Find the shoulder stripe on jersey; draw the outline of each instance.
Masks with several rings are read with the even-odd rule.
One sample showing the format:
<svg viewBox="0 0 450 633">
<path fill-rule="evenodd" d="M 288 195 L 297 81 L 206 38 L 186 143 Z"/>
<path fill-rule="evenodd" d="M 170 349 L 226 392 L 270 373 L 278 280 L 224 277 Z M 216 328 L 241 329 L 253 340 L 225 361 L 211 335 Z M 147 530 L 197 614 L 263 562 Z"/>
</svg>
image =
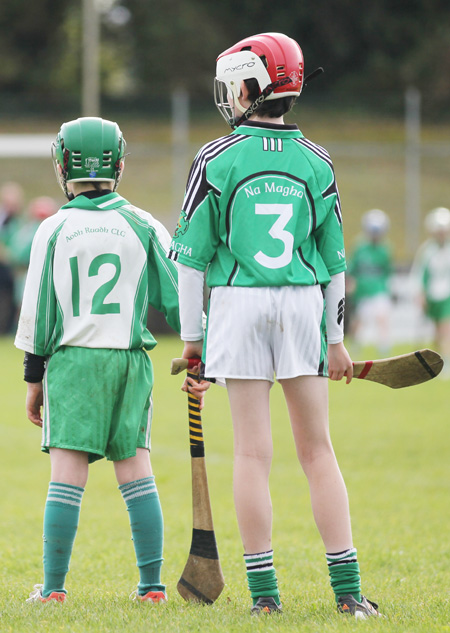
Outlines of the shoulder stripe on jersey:
<svg viewBox="0 0 450 633">
<path fill-rule="evenodd" d="M 165 269 L 170 280 L 175 289 L 178 291 L 178 285 L 174 275 L 167 261 L 166 250 L 159 238 L 157 228 L 143 218 L 140 217 L 140 215 L 128 208 L 123 207 L 117 209 L 118 213 L 124 217 L 128 221 L 132 220 L 133 221 L 140 226 L 146 229 L 155 248 L 155 253 Z"/>
<path fill-rule="evenodd" d="M 226 147 L 231 143 L 234 137 L 228 135 L 207 143 L 199 152 L 195 158 L 192 164 L 187 183 L 185 196 L 186 200 L 191 194 L 192 188 L 195 187 L 195 183 L 199 177 L 202 166 L 204 162 L 207 162 L 209 155 L 213 155 L 217 149 L 220 153 L 220 150 L 223 146 Z"/>
<path fill-rule="evenodd" d="M 100 208 L 104 208 L 113 204 L 116 204 L 117 202 L 121 202 L 126 200 L 121 196 L 118 195 L 112 199 L 105 202 L 97 205 L 99 209 Z"/>
<path fill-rule="evenodd" d="M 206 179 L 205 168 L 208 162 L 222 153 L 232 146 L 244 141 L 248 140 L 251 136 L 236 136 L 230 135 L 221 138 L 206 145 L 197 156 L 193 164 L 189 175 L 183 207 L 186 212 L 187 220 L 191 217 L 195 210 L 205 197 L 206 185 Z"/>
<path fill-rule="evenodd" d="M 299 144 L 305 147 L 325 162 L 332 168 L 332 161 L 330 156 L 327 150 L 319 145 L 316 144 L 305 138 L 296 138 L 295 141 Z"/>
<path fill-rule="evenodd" d="M 339 223 L 342 224 L 342 218 L 340 198 L 335 177 L 333 164 L 330 156 L 326 149 L 304 138 L 293 139 L 298 143 L 306 148 L 327 164 L 331 169 L 333 176 L 333 180 L 326 190 L 322 193 L 323 199 L 331 195 L 336 194 L 336 204 L 334 210 L 336 216 Z"/>
<path fill-rule="evenodd" d="M 124 216 L 128 220 L 132 219 L 135 223 L 144 228 L 149 228 L 149 222 L 143 218 L 130 207 L 121 207 L 115 210 L 120 214 Z"/>
</svg>

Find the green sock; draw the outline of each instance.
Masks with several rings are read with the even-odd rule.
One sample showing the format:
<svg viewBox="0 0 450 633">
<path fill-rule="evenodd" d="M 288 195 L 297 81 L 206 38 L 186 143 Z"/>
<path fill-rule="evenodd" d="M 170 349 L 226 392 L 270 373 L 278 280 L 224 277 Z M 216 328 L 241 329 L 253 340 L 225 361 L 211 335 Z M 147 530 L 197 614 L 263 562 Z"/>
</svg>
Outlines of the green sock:
<svg viewBox="0 0 450 633">
<path fill-rule="evenodd" d="M 359 565 L 357 559 L 357 550 L 353 548 L 339 553 L 326 553 L 326 557 L 328 565 L 331 585 L 335 595 L 336 603 L 340 597 L 350 594 L 359 602 L 361 601 L 361 585 Z"/>
<path fill-rule="evenodd" d="M 244 555 L 244 560 L 246 565 L 248 585 L 254 605 L 255 605 L 259 597 L 265 596 L 269 596 L 273 597 L 276 603 L 280 605 L 280 598 L 275 568 L 273 566 L 273 550 L 256 554 Z"/>
<path fill-rule="evenodd" d="M 54 591 L 65 592 L 64 585 L 69 566 L 73 545 L 77 531 L 82 497 L 85 489 L 75 486 L 50 481 L 44 516 L 44 550 L 43 554 L 44 574 L 44 583 L 42 593 L 45 598 Z"/>
<path fill-rule="evenodd" d="M 132 535 L 140 577 L 138 588 L 139 595 L 144 595 L 149 591 L 165 591 L 165 585 L 161 584 L 161 568 L 163 560 L 163 520 L 160 502 L 153 476 L 118 486 L 128 509 Z"/>
</svg>

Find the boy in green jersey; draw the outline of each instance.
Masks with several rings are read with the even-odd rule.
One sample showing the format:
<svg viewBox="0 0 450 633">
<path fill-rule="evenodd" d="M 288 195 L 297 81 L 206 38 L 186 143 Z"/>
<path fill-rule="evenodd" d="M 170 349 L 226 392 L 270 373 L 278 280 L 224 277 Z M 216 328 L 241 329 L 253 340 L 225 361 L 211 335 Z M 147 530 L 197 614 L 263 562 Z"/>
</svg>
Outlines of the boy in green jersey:
<svg viewBox="0 0 450 633">
<path fill-rule="evenodd" d="M 182 213 L 172 240 L 169 258 L 179 262 L 181 338 L 185 341 L 184 358 L 203 354 L 206 376 L 226 378 L 234 430 L 234 496 L 238 522 L 243 543 L 248 583 L 253 603 L 251 611 L 256 614 L 282 611 L 272 547 L 272 509 L 268 483 L 272 456 L 269 393 L 275 376 L 282 386 L 287 403 L 299 459 L 309 481 L 314 517 L 326 548 L 326 558 L 338 609 L 362 619 L 377 614 L 376 606 L 361 595 L 359 569 L 352 538 L 347 494 L 328 433 L 327 376 L 334 380 L 352 379 L 352 362 L 343 344 L 344 283 L 345 259 L 340 202 L 332 162 L 326 150 L 304 138 L 297 125 L 286 125 L 283 118 L 302 90 L 304 65 L 301 49 L 295 41 L 280 33 L 265 33 L 242 40 L 219 56 L 217 63 L 215 99 L 218 109 L 235 131 L 204 146 L 196 156 L 189 175 Z M 201 323 L 204 273 L 211 290 L 206 339 L 204 344 Z"/>
<path fill-rule="evenodd" d="M 168 598 L 160 577 L 163 555 L 163 520 L 159 498 L 149 458 L 152 411 L 153 370 L 147 351 L 157 344 L 146 326 L 148 303 L 164 313 L 169 324 L 179 332 L 177 267 L 165 257 L 170 238 L 163 226 L 148 213 L 135 207 L 116 192 L 124 168 L 125 142 L 117 123 L 93 117 L 79 119 L 63 124 L 53 146 L 55 171 L 68 201 L 58 212 L 41 224 L 34 238 L 15 345 L 25 351 L 26 411 L 31 422 L 42 428 L 42 450 L 51 454 L 51 476 L 44 516 L 44 583 L 36 586 L 28 602 L 64 601 L 66 596 L 65 582 L 78 525 L 81 502 L 88 476 L 88 464 L 104 457 L 114 462 L 116 477 L 129 514 L 140 579 L 134 595 L 139 602 L 164 603 Z M 204 382 L 194 390 L 201 397 L 206 386 Z"/>
<path fill-rule="evenodd" d="M 363 237 L 358 243 L 349 258 L 347 274 L 347 288 L 354 305 L 354 314 L 351 320 L 351 333 L 356 346 L 361 343 L 361 335 L 363 327 L 371 327 L 375 335 L 375 342 L 381 356 L 387 355 L 390 347 L 390 320 L 391 308 L 390 289 L 389 285 L 392 272 L 392 257 L 391 250 L 386 240 L 390 222 L 386 213 L 379 209 L 371 209 L 364 214 L 361 221 L 363 233 Z"/>
</svg>

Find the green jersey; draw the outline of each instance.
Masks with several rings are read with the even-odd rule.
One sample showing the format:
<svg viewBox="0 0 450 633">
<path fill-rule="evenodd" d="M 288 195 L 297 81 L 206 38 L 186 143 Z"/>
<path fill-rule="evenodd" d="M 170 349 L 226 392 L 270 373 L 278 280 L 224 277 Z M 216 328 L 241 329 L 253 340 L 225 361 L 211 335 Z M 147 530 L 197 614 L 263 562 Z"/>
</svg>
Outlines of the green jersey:
<svg viewBox="0 0 450 633">
<path fill-rule="evenodd" d="M 378 294 L 389 294 L 388 284 L 392 270 L 392 258 L 391 251 L 388 245 L 384 243 L 375 243 L 368 241 L 361 241 L 354 251 L 349 259 L 348 268 L 348 272 L 355 280 L 356 284 L 354 296 L 355 301 L 374 296 Z"/>
<path fill-rule="evenodd" d="M 43 356 L 51 355 L 62 346 L 120 349 L 152 349 L 157 343 L 146 327 L 148 303 L 165 314 L 168 322 L 176 331 L 180 331 L 176 266 L 165 257 L 171 239 L 164 227 L 149 214 L 133 206 L 115 192 L 100 197 L 78 196 L 41 224 L 34 239 L 15 345 L 22 350 Z"/>
<path fill-rule="evenodd" d="M 202 271 L 208 267 L 207 286 L 239 286 L 250 287 L 327 284 L 331 276 L 346 269 L 340 202 L 332 162 L 326 150 L 304 138 L 297 125 L 280 125 L 248 121 L 226 136 L 206 144 L 196 156 L 190 172 L 181 217 L 171 243 L 169 257 L 173 260 Z"/>
</svg>

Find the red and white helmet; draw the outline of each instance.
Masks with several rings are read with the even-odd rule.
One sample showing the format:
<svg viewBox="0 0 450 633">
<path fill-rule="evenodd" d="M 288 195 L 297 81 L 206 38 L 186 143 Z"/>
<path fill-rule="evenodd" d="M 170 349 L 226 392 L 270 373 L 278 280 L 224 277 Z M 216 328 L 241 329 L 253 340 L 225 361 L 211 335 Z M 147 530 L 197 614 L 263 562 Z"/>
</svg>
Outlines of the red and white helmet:
<svg viewBox="0 0 450 633">
<path fill-rule="evenodd" d="M 235 109 L 243 113 L 247 112 L 239 102 L 242 81 L 253 78 L 257 80 L 260 90 L 260 96 L 255 104 L 255 109 L 265 100 L 271 100 L 291 96 L 299 96 L 302 89 L 304 77 L 304 64 L 302 50 L 296 41 L 282 33 L 264 33 L 245 38 L 219 55 L 217 59 L 215 85 L 215 103 L 224 118 L 233 128 L 236 124 L 236 118 Z"/>
</svg>

